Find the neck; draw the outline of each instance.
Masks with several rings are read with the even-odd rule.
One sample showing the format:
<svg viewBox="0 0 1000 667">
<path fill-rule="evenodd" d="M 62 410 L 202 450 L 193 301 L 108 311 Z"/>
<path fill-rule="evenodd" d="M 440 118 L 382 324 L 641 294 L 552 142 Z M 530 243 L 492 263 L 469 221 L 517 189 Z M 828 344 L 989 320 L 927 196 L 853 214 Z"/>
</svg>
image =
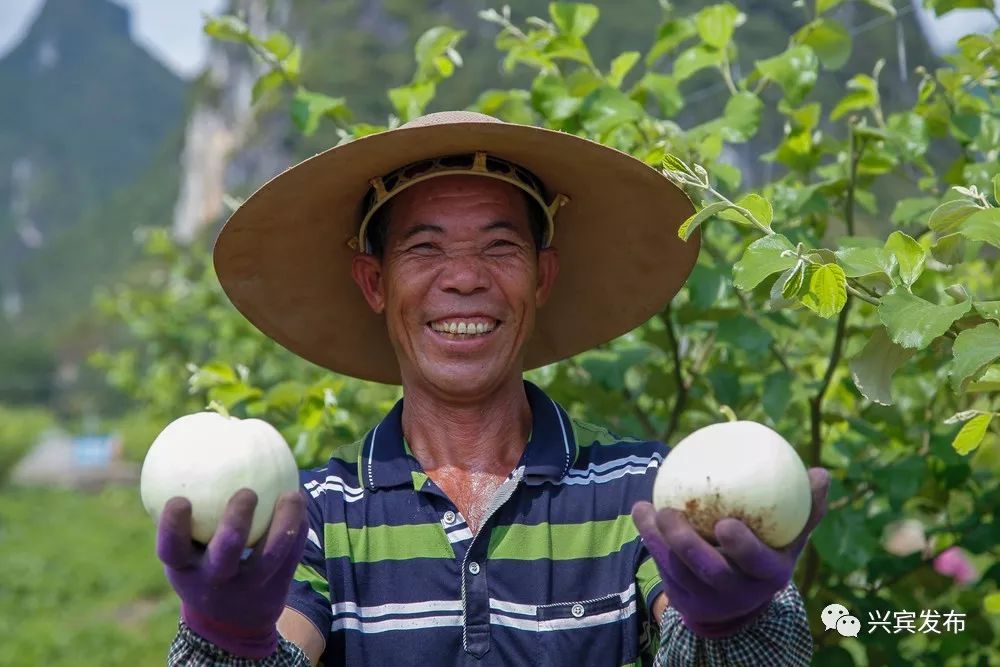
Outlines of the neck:
<svg viewBox="0 0 1000 667">
<path fill-rule="evenodd" d="M 516 466 L 524 449 L 531 427 L 531 412 L 521 377 L 516 376 L 496 389 L 474 400 L 463 397 L 448 396 L 418 387 L 404 387 L 405 398 L 402 417 L 403 431 L 413 453 L 424 469 L 429 472 L 441 469 L 449 469 L 474 473 L 490 473 L 506 475 Z"/>
</svg>

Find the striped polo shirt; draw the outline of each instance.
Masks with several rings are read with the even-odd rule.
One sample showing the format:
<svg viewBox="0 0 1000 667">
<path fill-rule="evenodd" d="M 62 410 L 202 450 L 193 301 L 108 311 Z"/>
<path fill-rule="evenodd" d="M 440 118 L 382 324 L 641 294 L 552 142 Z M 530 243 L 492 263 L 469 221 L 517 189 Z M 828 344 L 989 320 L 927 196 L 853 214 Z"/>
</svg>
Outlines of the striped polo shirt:
<svg viewBox="0 0 1000 667">
<path fill-rule="evenodd" d="M 636 501 L 650 499 L 656 471 L 668 450 L 663 443 L 624 438 L 571 417 L 534 384 L 524 382 L 533 420 L 531 434 L 520 462 L 493 496 L 477 534 L 472 533 L 457 508 L 424 472 L 404 441 L 401 424 L 402 400 L 360 442 L 337 449 L 325 467 L 301 473 L 310 500 L 308 541 L 286 604 L 305 615 L 328 640 L 323 660 L 328 665 L 625 665 L 650 663 L 657 647 L 656 626 L 650 622 L 652 602 L 663 588 L 655 565 L 639 538 L 629 512 Z"/>
</svg>

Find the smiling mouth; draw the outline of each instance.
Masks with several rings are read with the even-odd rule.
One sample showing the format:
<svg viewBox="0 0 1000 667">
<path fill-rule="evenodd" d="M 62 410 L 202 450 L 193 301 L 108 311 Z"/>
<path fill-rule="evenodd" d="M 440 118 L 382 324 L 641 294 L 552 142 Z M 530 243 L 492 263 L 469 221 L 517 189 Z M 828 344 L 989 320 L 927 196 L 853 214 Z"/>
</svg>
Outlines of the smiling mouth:
<svg viewBox="0 0 1000 667">
<path fill-rule="evenodd" d="M 428 323 L 428 327 L 438 334 L 450 340 L 463 340 L 488 336 L 501 325 L 500 321 L 492 318 L 480 317 L 472 318 L 452 318 L 433 321 Z"/>
</svg>

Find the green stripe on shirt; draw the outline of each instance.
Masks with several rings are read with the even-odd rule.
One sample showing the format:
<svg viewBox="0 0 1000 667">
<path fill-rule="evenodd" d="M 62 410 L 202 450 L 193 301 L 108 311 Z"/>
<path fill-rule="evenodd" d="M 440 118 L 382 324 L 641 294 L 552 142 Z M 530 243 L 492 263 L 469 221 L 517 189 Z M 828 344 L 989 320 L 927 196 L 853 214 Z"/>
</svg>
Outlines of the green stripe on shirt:
<svg viewBox="0 0 1000 667">
<path fill-rule="evenodd" d="M 492 533 L 488 553 L 490 558 L 522 560 L 552 559 L 561 560 L 602 557 L 621 550 L 623 546 L 634 541 L 638 536 L 634 523 L 630 515 L 621 515 L 614 519 L 598 520 L 573 524 L 561 524 L 541 523 L 532 525 L 518 524 L 495 527 Z"/>
<path fill-rule="evenodd" d="M 650 593 L 662 580 L 654 560 L 649 556 L 638 567 L 636 573 L 636 581 L 641 593 L 643 601 L 647 601 Z"/>
<path fill-rule="evenodd" d="M 441 558 L 454 559 L 454 553 L 439 523 L 369 526 L 361 528 L 348 528 L 344 522 L 324 524 L 324 541 L 326 558 L 350 557 L 351 562 L 373 562 L 422 558 Z"/>
<path fill-rule="evenodd" d="M 295 580 L 307 583 L 318 593 L 322 595 L 329 603 L 330 600 L 328 580 L 312 567 L 304 563 L 300 562 L 297 567 L 293 576 Z"/>
</svg>

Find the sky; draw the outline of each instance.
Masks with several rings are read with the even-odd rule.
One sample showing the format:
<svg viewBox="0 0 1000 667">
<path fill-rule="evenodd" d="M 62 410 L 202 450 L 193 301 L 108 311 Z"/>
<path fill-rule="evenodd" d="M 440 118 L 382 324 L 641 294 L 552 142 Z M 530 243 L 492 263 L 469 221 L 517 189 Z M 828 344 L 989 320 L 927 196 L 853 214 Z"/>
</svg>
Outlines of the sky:
<svg viewBox="0 0 1000 667">
<path fill-rule="evenodd" d="M 225 4 L 225 0 L 114 0 L 132 9 L 134 39 L 181 76 L 188 78 L 198 73 L 204 62 L 208 40 L 201 31 L 202 13 L 217 13 Z M 959 10 L 951 13 L 942 19 L 936 19 L 921 10 L 920 19 L 926 30 L 932 46 L 939 51 L 967 32 L 992 29 L 996 24 L 987 12 Z M 0 0 L 0 58 L 14 47 L 45 0 Z M 921 0 L 909 0 L 918 6 Z"/>
<path fill-rule="evenodd" d="M 132 11 L 133 39 L 143 46 L 166 65 L 185 78 L 193 77 L 203 67 L 208 39 L 201 31 L 203 13 L 217 13 L 226 5 L 225 0 L 114 0 L 119 4 L 126 6 Z M 0 58 L 15 47 L 44 3 L 44 0 L 0 0 Z"/>
</svg>

